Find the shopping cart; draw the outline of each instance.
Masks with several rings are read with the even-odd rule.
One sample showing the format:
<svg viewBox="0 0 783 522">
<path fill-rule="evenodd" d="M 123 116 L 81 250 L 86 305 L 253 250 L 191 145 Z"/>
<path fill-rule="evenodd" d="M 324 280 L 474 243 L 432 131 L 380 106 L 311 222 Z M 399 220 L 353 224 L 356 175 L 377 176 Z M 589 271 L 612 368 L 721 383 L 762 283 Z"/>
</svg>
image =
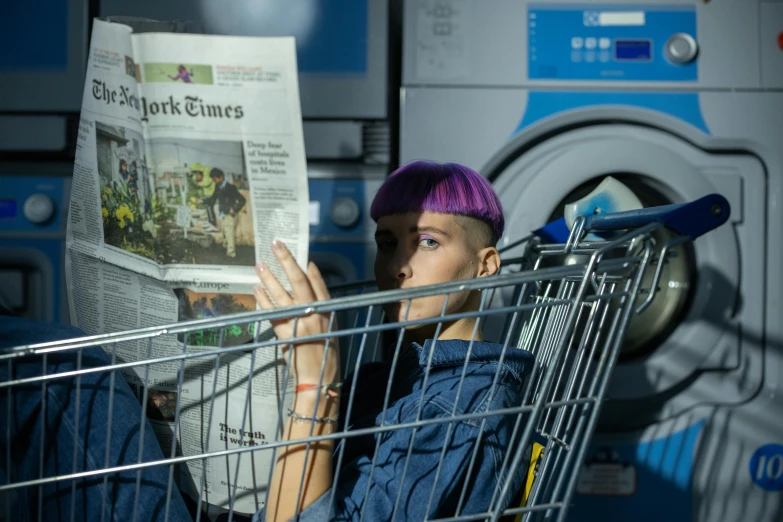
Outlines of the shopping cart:
<svg viewBox="0 0 783 522">
<path fill-rule="evenodd" d="M 511 247 L 522 249 L 522 256 L 504 258 L 501 274 L 491 278 L 459 281 L 412 289 L 377 292 L 367 282 L 333 288 L 333 299 L 321 302 L 36 345 L 20 346 L 1 354 L 0 399 L 8 406 L 2 451 L 8 468 L 16 448 L 12 446 L 12 404 L 20 394 L 43 397 L 60 381 L 72 381 L 78 397 L 82 381 L 100 375 L 112 381 L 132 372 L 142 405 L 142 417 L 149 411 L 150 391 L 162 383 L 150 377 L 161 367 L 176 370 L 169 414 L 159 422 L 178 437 L 158 436 L 166 458 L 145 462 L 141 446 L 134 462 L 111 466 L 107 449 L 105 464 L 88 469 L 82 462 L 78 441 L 60 451 L 73 461 L 68 473 L 48 475 L 44 472 L 44 453 L 52 448 L 44 429 L 40 433 L 40 473 L 35 477 L 16 477 L 11 469 L 0 486 L 0 504 L 8 521 L 22 518 L 8 500 L 23 490 L 39 491 L 56 483 L 73 492 L 88 479 L 106 484 L 118 473 L 136 474 L 136 506 L 141 501 L 141 471 L 158 465 L 168 470 L 167 498 L 164 510 L 168 511 L 175 490 L 189 491 L 198 502 L 197 519 L 202 519 L 202 507 L 218 499 L 232 519 L 240 498 L 254 497 L 254 507 L 263 506 L 265 483 L 269 483 L 274 454 L 290 442 L 279 440 L 292 387 L 288 374 L 276 364 L 280 342 L 264 333 L 267 321 L 316 313 L 330 314 L 330 332 L 296 340 L 340 340 L 345 375 L 353 373 L 354 385 L 367 360 L 399 361 L 406 327 L 427 322 L 441 324 L 461 317 L 444 313 L 433 319 L 395 322 L 383 318 L 384 303 L 408 303 L 418 298 L 472 290 L 481 291 L 481 308 L 464 316 L 491 327 L 505 354 L 510 350 L 527 350 L 535 360 L 525 381 L 522 403 L 502 410 L 457 414 L 445 419 L 401 425 L 383 422 L 294 441 L 314 443 L 328 438 L 340 441 L 402 429 L 417 431 L 431 422 L 480 425 L 490 416 L 505 415 L 514 420 L 512 442 L 504 451 L 498 475 L 506 478 L 495 484 L 491 502 L 484 513 L 450 513 L 436 520 L 564 520 L 628 323 L 634 314 L 643 314 L 655 298 L 662 270 L 674 249 L 727 222 L 729 203 L 720 195 L 709 195 L 694 202 L 613 214 L 580 216 L 569 231 L 563 220 L 549 224 Z M 276 426 L 261 442 L 252 424 L 257 362 L 264 361 L 279 381 L 277 402 L 266 410 L 265 420 Z M 247 344 L 223 347 L 222 334 L 217 348 L 190 347 L 188 337 L 208 329 L 219 330 L 256 323 L 255 338 Z M 74 370 L 17 378 L 13 370 L 26 360 L 46 369 L 48 360 L 70 353 L 77 362 Z M 184 440 L 182 426 L 196 409 L 202 413 L 199 421 L 205 424 L 196 450 Z M 190 368 L 208 378 L 197 401 L 182 396 Z M 98 345 L 109 355 L 106 364 L 82 367 L 82 353 Z M 241 425 L 223 426 L 220 405 L 231 393 L 231 410 Z M 216 494 L 216 479 L 206 480 L 210 462 L 220 463 L 225 494 Z M 345 444 L 336 444 L 333 475 L 339 480 L 341 470 L 349 465 L 344 458 Z M 157 356 L 152 341 L 177 338 L 177 350 Z M 222 373 L 230 358 L 251 362 L 236 376 Z M 139 352 L 138 360 L 121 360 L 119 347 L 134 344 Z M 666 227 L 676 238 L 663 245 L 655 243 L 656 233 Z M 203 436 L 218 431 L 221 442 L 233 435 L 233 448 Z M 112 420 L 113 396 L 90 407 L 107 409 Z M 243 484 L 243 473 L 254 473 L 255 491 Z M 525 475 L 520 491 L 512 491 L 512 476 Z M 39 415 L 44 419 L 53 406 L 42 399 Z M 386 389 L 383 407 L 389 407 L 390 383 L 377 383 Z M 459 493 L 461 506 L 470 492 L 466 482 Z M 81 419 L 78 404 L 71 420 L 78 427 Z M 348 416 L 357 397 L 347 394 Z M 126 520 L 141 519 L 135 508 Z M 503 505 L 499 499 L 513 498 L 511 505 Z M 412 442 L 406 458 L 414 459 Z M 78 511 L 72 500 L 71 516 Z M 38 511 L 39 521 L 49 517 Z M 215 394 L 224 385 L 226 394 Z M 473 459 L 463 465 L 472 468 Z M 444 444 L 441 464 L 448 445 Z"/>
</svg>

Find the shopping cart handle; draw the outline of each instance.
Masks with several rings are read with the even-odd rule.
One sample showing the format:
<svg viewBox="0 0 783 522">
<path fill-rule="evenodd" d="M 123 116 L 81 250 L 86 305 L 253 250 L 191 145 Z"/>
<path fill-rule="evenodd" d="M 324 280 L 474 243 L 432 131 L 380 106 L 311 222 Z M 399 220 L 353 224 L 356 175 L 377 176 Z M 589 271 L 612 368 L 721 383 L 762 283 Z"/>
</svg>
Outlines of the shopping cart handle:
<svg viewBox="0 0 783 522">
<path fill-rule="evenodd" d="M 710 194 L 692 202 L 647 208 L 614 213 L 590 215 L 586 217 L 585 229 L 593 231 L 634 229 L 655 222 L 659 222 L 669 229 L 681 235 L 688 236 L 694 239 L 724 224 L 730 216 L 730 206 L 726 198 L 719 194 Z"/>
<path fill-rule="evenodd" d="M 694 239 L 724 224 L 730 216 L 730 204 L 721 194 L 711 194 L 691 202 L 612 213 L 588 215 L 585 220 L 585 230 L 593 232 L 633 229 L 657 222 L 662 224 L 667 228 L 679 234 Z M 570 235 L 564 217 L 533 232 L 546 241 L 557 243 L 565 243 Z"/>
</svg>

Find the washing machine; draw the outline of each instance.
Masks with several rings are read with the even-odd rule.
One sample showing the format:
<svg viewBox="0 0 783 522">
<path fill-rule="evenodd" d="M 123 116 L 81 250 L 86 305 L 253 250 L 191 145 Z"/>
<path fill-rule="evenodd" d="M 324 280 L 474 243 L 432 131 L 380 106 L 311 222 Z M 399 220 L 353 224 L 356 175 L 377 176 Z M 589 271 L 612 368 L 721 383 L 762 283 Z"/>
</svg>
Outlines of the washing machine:
<svg viewBox="0 0 783 522">
<path fill-rule="evenodd" d="M 562 214 L 564 205 L 584 197 L 609 175 L 628 185 L 645 206 L 689 201 L 717 191 L 731 203 L 731 222 L 679 250 L 667 266 L 655 307 L 632 321 L 571 504 L 569 520 L 783 521 L 783 323 L 781 266 L 783 254 L 783 2 L 750 0 L 614 2 L 494 0 L 408 0 L 404 7 L 403 84 L 401 91 L 400 163 L 418 159 L 459 162 L 476 169 L 492 181 L 502 201 L 508 226 L 501 248 Z M 513 256 L 521 252 L 513 247 L 503 255 Z"/>
</svg>

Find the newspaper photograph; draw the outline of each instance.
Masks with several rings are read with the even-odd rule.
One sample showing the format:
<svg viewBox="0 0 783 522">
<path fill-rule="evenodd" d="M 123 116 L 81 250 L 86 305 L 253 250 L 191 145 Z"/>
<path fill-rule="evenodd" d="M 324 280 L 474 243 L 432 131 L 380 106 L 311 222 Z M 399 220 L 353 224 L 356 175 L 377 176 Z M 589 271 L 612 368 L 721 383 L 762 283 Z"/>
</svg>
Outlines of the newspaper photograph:
<svg viewBox="0 0 783 522">
<path fill-rule="evenodd" d="M 67 233 L 68 248 L 163 281 L 179 280 L 249 282 L 257 279 L 252 266 L 261 261 L 274 265 L 269 245 L 273 239 L 284 240 L 301 266 L 306 264 L 309 236 L 307 180 L 294 43 L 292 38 L 254 38 L 155 33 L 133 34 L 128 26 L 96 20 L 88 65 L 74 173 L 71 216 Z"/>
<path fill-rule="evenodd" d="M 178 319 L 181 321 L 201 319 L 255 310 L 257 306 L 254 295 L 250 294 L 208 292 L 186 288 L 176 288 L 174 292 L 178 300 Z M 191 334 L 187 340 L 189 344 L 197 346 L 223 346 L 230 347 L 250 343 L 256 334 L 254 324 L 250 323 L 243 328 L 236 325 L 226 329 L 217 329 L 199 330 L 195 334 Z M 185 342 L 184 336 L 179 338 L 180 342 Z"/>
</svg>

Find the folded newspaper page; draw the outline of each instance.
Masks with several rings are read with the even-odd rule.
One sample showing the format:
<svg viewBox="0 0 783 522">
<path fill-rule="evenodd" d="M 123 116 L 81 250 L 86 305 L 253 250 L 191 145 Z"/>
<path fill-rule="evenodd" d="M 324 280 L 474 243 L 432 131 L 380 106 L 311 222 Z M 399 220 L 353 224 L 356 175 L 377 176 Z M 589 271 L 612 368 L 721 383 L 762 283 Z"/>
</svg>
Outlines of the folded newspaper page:
<svg viewBox="0 0 783 522">
<path fill-rule="evenodd" d="M 272 239 L 284 240 L 302 267 L 308 256 L 308 194 L 294 43 L 293 38 L 250 38 L 157 33 L 134 34 L 129 26 L 95 20 L 85 84 L 66 244 L 66 273 L 72 322 L 89 334 L 108 333 L 256 310 L 253 287 L 258 281 L 252 266 L 264 260 L 282 281 L 284 277 L 269 248 Z M 150 341 L 126 341 L 103 347 L 117 363 L 156 360 L 166 357 L 213 352 L 206 357 L 172 360 L 123 369 L 122 374 L 138 394 L 166 456 L 192 456 L 220 450 L 267 444 L 280 435 L 280 411 L 294 395 L 279 348 L 273 346 L 249 352 L 224 350 L 274 338 L 270 323 L 251 323 L 244 327 L 205 330 L 182 337 L 167 334 Z M 271 452 L 251 452 L 219 459 L 191 460 L 179 468 L 177 484 L 181 490 L 217 509 L 228 509 L 232 495 L 234 512 L 254 513 L 263 505 L 272 466 Z"/>
<path fill-rule="evenodd" d="M 215 355 L 148 364 L 120 370 L 143 404 L 146 396 L 146 414 L 166 456 L 191 456 L 272 442 L 280 432 L 280 408 L 292 406 L 293 379 L 287 379 L 284 358 L 279 348 L 270 346 L 247 353 L 243 351 L 221 354 L 217 363 Z M 76 324 L 88 334 L 107 333 L 256 310 L 251 284 L 184 283 L 172 285 L 74 251 L 68 259 L 66 266 Z M 227 508 L 234 494 L 234 512 L 253 513 L 263 506 L 272 465 L 272 452 L 252 452 L 223 458 L 187 461 L 180 471 L 178 485 L 183 492 L 197 499 L 200 490 L 205 502 L 218 508 Z M 156 360 L 183 354 L 195 355 L 267 340 L 274 336 L 267 324 L 249 323 L 243 328 L 233 324 L 230 328 L 197 331 L 187 336 L 164 335 L 151 340 L 118 342 L 103 347 L 116 363 Z M 180 415 L 176 417 L 178 400 Z"/>
</svg>

